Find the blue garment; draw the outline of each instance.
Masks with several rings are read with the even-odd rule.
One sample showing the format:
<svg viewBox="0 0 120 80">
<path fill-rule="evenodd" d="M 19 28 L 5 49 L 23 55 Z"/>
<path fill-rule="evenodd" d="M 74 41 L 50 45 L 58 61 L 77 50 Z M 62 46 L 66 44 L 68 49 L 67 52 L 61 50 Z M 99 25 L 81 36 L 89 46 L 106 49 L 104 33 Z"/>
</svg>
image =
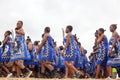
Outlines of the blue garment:
<svg viewBox="0 0 120 80">
<path fill-rule="evenodd" d="M 16 33 L 15 39 L 16 45 L 11 47 L 11 61 L 22 60 L 29 60 L 30 59 L 30 55 L 28 50 L 27 49 L 26 41 L 25 40 L 25 36 L 17 34 Z"/>
<path fill-rule="evenodd" d="M 115 46 L 113 50 L 113 52 L 116 52 L 111 54 L 117 54 L 117 56 L 112 58 L 110 56 L 108 59 L 107 66 L 110 66 L 115 67 L 120 66 L 120 56 L 119 52 L 120 48 L 120 44 L 119 41 L 117 41 Z M 114 37 L 111 37 L 110 41 L 108 42 L 110 43 L 112 43 L 108 45 L 112 45 L 113 41 L 114 43 Z"/>
<path fill-rule="evenodd" d="M 11 42 L 11 38 L 10 37 L 8 41 L 5 45 L 4 50 L 3 52 L 3 47 L 1 47 L 0 60 L 0 62 L 9 62 L 11 57 L 11 52 L 10 51 L 11 45 L 10 40 Z"/>
<path fill-rule="evenodd" d="M 93 71 L 95 71 L 95 70 L 97 66 L 97 59 L 100 53 L 98 51 L 97 53 L 93 55 L 92 64 Z"/>
<path fill-rule="evenodd" d="M 61 56 L 61 52 L 59 48 L 58 50 L 58 54 L 56 55 L 55 56 L 54 63 L 55 61 L 54 68 L 56 69 L 65 67 L 64 63 L 64 59 L 62 55 Z"/>
<path fill-rule="evenodd" d="M 111 37 L 109 41 L 109 45 L 113 45 L 112 44 L 114 41 L 114 37 Z"/>
<path fill-rule="evenodd" d="M 120 42 L 118 40 L 117 45 L 118 51 L 118 55 L 120 55 Z"/>
<path fill-rule="evenodd" d="M 109 58 L 107 64 L 107 66 L 111 66 L 114 67 L 120 66 L 120 57 L 116 57 L 118 58 Z"/>
<path fill-rule="evenodd" d="M 106 65 L 108 58 L 108 53 L 109 47 L 107 38 L 104 38 L 101 42 L 99 46 L 100 53 L 99 54 L 97 60 L 97 64 Z"/>
<path fill-rule="evenodd" d="M 113 51 L 117 54 L 118 52 L 118 45 L 117 47 L 118 43 L 118 40 L 116 43 Z M 111 37 L 109 41 L 109 44 L 111 47 L 114 42 L 114 37 Z"/>
<path fill-rule="evenodd" d="M 1 58 L 2 51 L 2 48 L 0 46 L 0 63 L 1 61 L 2 56 Z"/>
<path fill-rule="evenodd" d="M 53 42 L 53 38 L 50 36 L 49 36 L 46 41 L 41 50 L 41 60 L 44 60 L 53 61 L 54 49 Z"/>
<path fill-rule="evenodd" d="M 80 49 L 77 43 L 76 44 L 76 48 L 77 50 L 75 62 L 75 67 L 78 68 L 83 69 L 83 63 L 81 59 L 82 59 L 82 57 Z"/>
<path fill-rule="evenodd" d="M 24 61 L 24 65 L 39 65 L 38 54 L 36 54 L 36 49 L 34 45 L 32 45 L 32 48 L 34 48 L 30 51 L 29 51 L 31 58 L 30 60 L 26 60 Z"/>
<path fill-rule="evenodd" d="M 96 64 L 97 66 L 96 61 L 96 55 L 94 54 L 91 59 L 90 61 L 91 73 L 90 75 L 92 76 L 96 69 Z"/>
<path fill-rule="evenodd" d="M 53 54 L 53 62 L 52 64 L 55 68 L 58 64 L 58 56 L 56 55 L 56 51 L 54 47 Z"/>
<path fill-rule="evenodd" d="M 41 61 L 41 54 L 42 50 L 41 48 L 38 52 L 38 60 Z"/>
<path fill-rule="evenodd" d="M 88 53 L 86 52 L 88 51 L 84 50 L 84 55 L 82 56 L 83 58 L 83 69 L 89 74 L 91 71 L 91 67 L 86 55 Z"/>
<path fill-rule="evenodd" d="M 71 35 L 69 44 L 66 50 L 65 54 L 64 58 L 65 56 L 65 61 L 75 61 L 76 57 L 77 51 L 75 44 L 75 42 L 74 35 Z M 65 41 L 65 43 L 66 43 L 66 42 Z"/>
</svg>

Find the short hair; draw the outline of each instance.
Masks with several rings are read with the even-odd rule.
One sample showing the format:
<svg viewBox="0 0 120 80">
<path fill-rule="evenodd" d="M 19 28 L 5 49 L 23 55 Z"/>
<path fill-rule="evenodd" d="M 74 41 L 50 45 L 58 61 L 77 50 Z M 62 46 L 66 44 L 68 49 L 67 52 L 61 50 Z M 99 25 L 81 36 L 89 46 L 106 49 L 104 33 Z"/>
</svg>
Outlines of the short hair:
<svg viewBox="0 0 120 80">
<path fill-rule="evenodd" d="M 48 33 L 50 32 L 50 27 L 45 27 L 44 31 Z"/>
<path fill-rule="evenodd" d="M 20 22 L 23 26 L 23 21 L 19 20 L 21 21 L 17 21 Z"/>
<path fill-rule="evenodd" d="M 104 28 L 99 28 L 99 32 L 100 30 L 103 34 L 106 30 L 102 29 Z"/>
<path fill-rule="evenodd" d="M 116 31 L 117 27 L 117 24 L 111 24 L 111 25 Z"/>
<path fill-rule="evenodd" d="M 67 27 L 70 31 L 71 32 L 72 32 L 73 28 L 71 25 L 68 25 Z"/>
</svg>

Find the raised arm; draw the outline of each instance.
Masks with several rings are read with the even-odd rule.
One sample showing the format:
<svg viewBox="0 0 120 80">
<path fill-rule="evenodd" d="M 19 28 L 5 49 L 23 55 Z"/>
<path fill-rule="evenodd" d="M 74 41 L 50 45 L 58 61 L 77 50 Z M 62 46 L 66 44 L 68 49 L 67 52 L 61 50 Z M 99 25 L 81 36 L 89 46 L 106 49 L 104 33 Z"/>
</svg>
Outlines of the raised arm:
<svg viewBox="0 0 120 80">
<path fill-rule="evenodd" d="M 18 30 L 16 30 L 14 31 L 18 34 L 25 35 L 25 33 L 23 29 L 22 28 Z"/>
<path fill-rule="evenodd" d="M 7 43 L 9 39 L 8 35 L 4 40 L 3 43 L 3 45 Z"/>
</svg>

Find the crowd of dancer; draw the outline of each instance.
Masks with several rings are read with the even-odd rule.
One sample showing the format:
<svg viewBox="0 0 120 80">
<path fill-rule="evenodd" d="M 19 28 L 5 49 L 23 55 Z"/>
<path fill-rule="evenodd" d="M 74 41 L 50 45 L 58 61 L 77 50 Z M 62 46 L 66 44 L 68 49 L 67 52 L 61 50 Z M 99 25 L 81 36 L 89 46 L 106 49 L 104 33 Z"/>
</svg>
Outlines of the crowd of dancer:
<svg viewBox="0 0 120 80">
<path fill-rule="evenodd" d="M 42 39 L 41 41 L 36 41 L 32 42 L 31 38 L 28 36 L 26 40 L 25 37 L 25 33 L 23 29 L 23 23 L 22 21 L 18 21 L 15 30 L 15 38 L 13 31 L 7 30 L 4 34 L 4 38 L 2 42 L 0 42 L 0 76 L 9 78 L 14 77 L 26 77 L 45 78 L 97 78 L 104 78 L 111 79 L 113 78 L 113 74 L 112 70 L 114 67 L 117 71 L 118 77 L 120 77 L 120 59 L 119 55 L 120 51 L 120 39 L 119 35 L 116 31 L 118 25 L 114 24 L 110 25 L 110 31 L 112 34 L 112 36 L 108 43 L 108 41 L 107 36 L 103 33 L 106 31 L 102 28 L 99 28 L 95 33 L 95 42 L 93 47 L 93 51 L 87 59 L 86 53 L 87 55 L 87 50 L 82 46 L 78 39 L 79 39 L 76 34 L 74 36 L 72 33 L 73 27 L 70 25 L 67 26 L 65 32 L 66 32 L 66 36 L 64 36 L 64 30 L 63 33 L 63 42 L 62 46 L 57 46 L 57 42 L 54 40 L 50 34 L 50 27 L 45 27 L 43 34 L 41 35 Z"/>
</svg>

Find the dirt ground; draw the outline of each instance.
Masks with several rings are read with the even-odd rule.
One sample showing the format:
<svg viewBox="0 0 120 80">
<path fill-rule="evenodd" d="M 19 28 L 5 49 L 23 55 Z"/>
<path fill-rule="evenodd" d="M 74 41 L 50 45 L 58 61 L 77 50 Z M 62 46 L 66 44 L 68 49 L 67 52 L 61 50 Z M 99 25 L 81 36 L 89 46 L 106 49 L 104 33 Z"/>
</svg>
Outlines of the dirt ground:
<svg viewBox="0 0 120 80">
<path fill-rule="evenodd" d="M 106 80 L 104 79 L 48 79 L 36 78 L 0 78 L 0 80 Z M 116 80 L 120 80 L 120 79 L 113 79 Z"/>
</svg>

